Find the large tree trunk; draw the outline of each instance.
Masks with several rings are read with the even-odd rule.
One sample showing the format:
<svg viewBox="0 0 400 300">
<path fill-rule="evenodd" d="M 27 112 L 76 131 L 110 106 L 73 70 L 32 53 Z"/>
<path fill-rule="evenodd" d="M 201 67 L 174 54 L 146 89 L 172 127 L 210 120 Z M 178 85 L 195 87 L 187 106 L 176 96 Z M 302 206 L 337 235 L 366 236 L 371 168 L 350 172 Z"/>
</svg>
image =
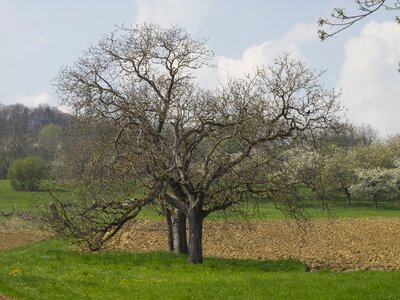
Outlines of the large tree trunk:
<svg viewBox="0 0 400 300">
<path fill-rule="evenodd" d="M 174 209 L 174 211 L 172 215 L 172 221 L 173 243 L 173 248 L 175 253 L 180 254 L 187 254 L 188 252 L 188 248 L 186 230 L 186 217 L 184 213 L 180 212 L 176 209 Z"/>
<path fill-rule="evenodd" d="M 168 206 L 164 205 L 163 210 L 166 217 L 167 226 L 168 230 L 168 247 L 169 251 L 174 252 L 178 254 L 187 254 L 188 250 L 186 230 L 186 216 L 180 212 L 176 209 L 167 207 Z"/>
<path fill-rule="evenodd" d="M 188 261 L 193 264 L 200 264 L 203 262 L 202 245 L 203 216 L 201 210 L 193 210 L 188 213 L 189 231 L 189 250 Z"/>
</svg>

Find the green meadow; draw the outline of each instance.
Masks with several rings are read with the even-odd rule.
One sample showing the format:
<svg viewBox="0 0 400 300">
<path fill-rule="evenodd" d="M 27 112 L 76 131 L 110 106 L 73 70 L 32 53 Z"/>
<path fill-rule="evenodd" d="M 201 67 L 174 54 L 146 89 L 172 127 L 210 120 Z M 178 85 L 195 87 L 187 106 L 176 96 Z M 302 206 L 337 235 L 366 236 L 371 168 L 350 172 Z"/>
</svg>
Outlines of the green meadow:
<svg viewBox="0 0 400 300">
<path fill-rule="evenodd" d="M 389 217 L 400 216 L 400 201 L 382 201 L 378 209 L 373 209 L 373 204 L 371 200 L 355 196 L 350 206 L 347 205 L 343 196 L 339 195 L 334 201 L 329 201 L 322 203 L 309 197 L 303 201 L 302 205 L 309 217 L 319 218 L 334 217 Z M 14 192 L 8 180 L 0 180 L 0 211 L 8 211 L 26 209 L 35 209 L 49 204 L 52 198 L 46 191 L 36 192 Z M 256 198 L 248 201 L 235 209 L 222 213 L 214 213 L 208 218 L 214 220 L 229 218 L 227 219 L 252 219 L 256 220 L 277 219 L 286 218 L 285 214 L 274 206 L 272 202 L 262 198 Z M 157 209 L 144 208 L 139 217 L 147 219 L 163 219 Z"/>
<path fill-rule="evenodd" d="M 293 260 L 280 260 L 276 261 L 225 259 L 206 257 L 203 265 L 191 265 L 186 262 L 186 257 L 163 252 L 141 253 L 115 252 L 84 253 L 57 238 L 0 252 L 0 294 L 16 299 L 398 299 L 400 292 L 400 271 L 381 271 L 334 272 L 326 270 L 308 272 L 305 263 Z M 356 198 L 350 207 L 345 204 L 344 199 L 338 198 L 335 202 L 329 203 L 330 210 L 322 209 L 320 202 L 309 200 L 304 202 L 304 206 L 311 216 L 319 218 L 332 216 L 341 217 L 400 216 L 398 202 L 382 202 L 380 208 L 374 209 L 370 201 Z M 45 192 L 13 192 L 7 180 L 0 180 L 0 210 L 27 209 L 47 205 L 52 198 Z M 244 204 L 242 208 L 245 214 L 215 214 L 210 217 L 215 220 L 227 218 L 277 219 L 286 217 L 271 203 L 262 199 L 255 205 L 251 202 Z M 140 217 L 153 219 L 162 218 L 155 210 L 145 209 Z"/>
<path fill-rule="evenodd" d="M 361 271 L 355 272 L 305 271 L 305 265 L 301 262 L 292 260 L 262 261 L 206 258 L 203 265 L 189 265 L 186 261 L 186 257 L 167 253 L 158 252 L 141 254 L 120 252 L 82 253 L 75 251 L 58 239 L 43 242 L 0 253 L 0 292 L 15 299 L 196 299 L 397 299 L 400 292 L 400 271 L 376 272 Z"/>
</svg>

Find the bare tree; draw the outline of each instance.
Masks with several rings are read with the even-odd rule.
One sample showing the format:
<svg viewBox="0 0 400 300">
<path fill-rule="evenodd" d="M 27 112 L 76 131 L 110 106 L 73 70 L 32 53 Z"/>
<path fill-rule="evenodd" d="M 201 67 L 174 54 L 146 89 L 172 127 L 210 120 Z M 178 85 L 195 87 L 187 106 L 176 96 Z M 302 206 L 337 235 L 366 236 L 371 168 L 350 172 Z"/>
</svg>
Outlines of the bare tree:
<svg viewBox="0 0 400 300">
<path fill-rule="evenodd" d="M 335 29 L 331 31 L 326 31 L 323 29 L 318 29 L 318 34 L 321 40 L 324 40 L 335 35 L 348 28 L 357 22 L 367 17 L 372 14 L 381 9 L 392 10 L 400 10 L 400 0 L 354 0 L 357 7 L 357 12 L 348 13 L 345 8 L 334 8 L 331 14 L 333 21 L 327 18 L 320 18 L 318 21 L 318 26 L 320 27 L 329 26 Z M 400 18 L 396 15 L 395 20 L 400 24 Z"/>
<path fill-rule="evenodd" d="M 50 178 L 56 181 L 55 186 L 50 182 L 45 186 L 53 200 L 50 206 L 51 210 L 44 215 L 44 221 L 63 237 L 68 238 L 76 242 L 86 244 L 90 250 L 97 250 L 115 234 L 124 224 L 137 216 L 143 206 L 155 200 L 158 195 L 150 191 L 139 191 L 141 185 L 137 185 L 129 170 L 116 159 L 116 154 L 110 142 L 115 135 L 115 128 L 105 120 L 86 118 L 80 118 L 71 122 L 65 133 L 65 145 L 59 152 L 53 164 Z M 135 196 L 140 192 L 141 198 Z"/>
<path fill-rule="evenodd" d="M 285 54 L 277 59 L 270 68 L 260 67 L 253 73 L 241 79 L 232 80 L 227 84 L 213 91 L 203 90 L 196 85 L 191 71 L 210 64 L 213 54 L 205 45 L 204 41 L 192 39 L 183 29 L 175 27 L 165 29 L 153 24 L 146 24 L 132 28 L 122 28 L 103 38 L 98 45 L 90 48 L 74 66 L 61 71 L 56 83 L 60 97 L 81 116 L 107 120 L 119 129 L 113 141 L 116 152 L 115 160 L 122 166 L 129 167 L 138 183 L 160 196 L 160 200 L 169 210 L 183 215 L 189 226 L 188 250 L 190 263 L 202 263 L 202 235 L 203 221 L 210 213 L 225 209 L 241 201 L 249 192 L 267 193 L 270 174 L 266 173 L 276 161 L 273 154 L 278 147 L 312 139 L 316 132 L 336 124 L 339 107 L 336 92 L 327 90 L 318 82 L 321 74 L 310 70 L 302 63 Z"/>
</svg>

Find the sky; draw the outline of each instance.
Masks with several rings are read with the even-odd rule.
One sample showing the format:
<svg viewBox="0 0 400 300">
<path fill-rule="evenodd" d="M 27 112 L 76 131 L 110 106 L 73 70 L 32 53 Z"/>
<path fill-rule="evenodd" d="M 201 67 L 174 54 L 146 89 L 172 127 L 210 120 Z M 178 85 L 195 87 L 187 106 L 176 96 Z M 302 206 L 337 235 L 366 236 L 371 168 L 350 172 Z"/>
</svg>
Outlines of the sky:
<svg viewBox="0 0 400 300">
<path fill-rule="evenodd" d="M 200 85 L 212 88 L 219 82 L 224 82 L 228 76 L 235 77 L 251 72 L 257 65 L 268 65 L 284 51 L 290 51 L 293 56 L 307 63 L 311 69 L 326 71 L 321 81 L 328 88 L 334 88 L 343 92 L 340 100 L 350 121 L 357 124 L 371 124 L 382 136 L 400 133 L 400 75 L 397 71 L 400 58 L 400 27 L 394 21 L 395 12 L 381 11 L 334 37 L 323 42 L 319 41 L 317 33 L 317 21 L 319 17 L 327 17 L 334 7 L 351 7 L 354 1 L 342 0 L 324 1 L 314 0 L 168 0 L 0 0 L 0 104 L 20 103 L 32 107 L 42 104 L 60 106 L 51 83 L 63 66 L 72 65 L 87 47 L 98 42 L 102 35 L 113 31 L 116 25 L 126 25 L 154 22 L 164 26 L 177 25 L 184 28 L 195 38 L 208 38 L 208 46 L 216 53 L 215 68 L 201 71 L 197 74 Z"/>
</svg>

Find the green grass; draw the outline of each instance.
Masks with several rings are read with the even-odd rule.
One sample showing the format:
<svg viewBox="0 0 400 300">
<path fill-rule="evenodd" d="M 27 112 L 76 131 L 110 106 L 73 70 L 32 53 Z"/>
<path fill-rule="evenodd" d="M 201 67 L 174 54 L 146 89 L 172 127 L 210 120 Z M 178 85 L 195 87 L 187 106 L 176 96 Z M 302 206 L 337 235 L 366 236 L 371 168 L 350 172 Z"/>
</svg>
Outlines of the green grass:
<svg viewBox="0 0 400 300">
<path fill-rule="evenodd" d="M 334 217 L 394 217 L 400 216 L 400 201 L 381 201 L 379 209 L 374 209 L 372 201 L 364 198 L 355 197 L 351 205 L 348 207 L 342 195 L 338 195 L 337 198 L 329 203 L 329 210 L 323 209 L 318 201 L 312 200 L 307 200 L 303 202 L 303 206 L 311 217 L 317 218 Z M 0 210 L 7 211 L 15 209 L 26 209 L 39 205 L 44 205 L 50 202 L 51 198 L 47 192 L 17 192 L 12 190 L 9 181 L 5 180 L 0 180 Z M 232 219 L 241 219 L 246 218 L 255 220 L 272 219 L 280 219 L 285 218 L 285 214 L 275 208 L 274 204 L 264 199 L 261 199 L 253 202 L 245 203 L 241 206 L 243 214 L 236 214 L 229 211 L 223 214 L 219 213 L 210 214 L 209 219 L 214 220 L 220 220 L 225 218 Z M 145 208 L 138 217 L 148 219 L 162 219 L 163 217 L 153 209 Z"/>
<path fill-rule="evenodd" d="M 6 211 L 10 211 L 14 209 L 26 209 L 40 205 L 38 206 L 45 204 L 49 202 L 51 198 L 47 192 L 17 192 L 13 190 L 8 180 L 0 180 L 0 210 Z"/>
<path fill-rule="evenodd" d="M 0 253 L 0 295 L 6 295 L 16 299 L 397 299 L 400 294 L 400 271 L 384 272 L 374 272 L 366 271 L 337 273 L 328 271 L 304 272 L 305 264 L 292 260 L 266 261 L 205 258 L 204 264 L 195 266 L 187 264 L 185 256 L 179 256 L 169 253 L 150 253 L 140 254 L 119 252 L 81 253 L 74 251 L 64 242 L 54 239 Z M 350 208 L 346 206 L 343 198 L 339 198 L 331 204 L 330 214 L 340 217 L 400 216 L 400 205 L 395 201 L 382 203 L 380 209 L 374 210 L 370 201 L 363 199 L 355 199 Z M 24 209 L 50 201 L 50 197 L 44 192 L 33 193 L 13 192 L 8 181 L 0 180 L 0 210 Z M 276 219 L 285 216 L 266 200 L 258 202 L 257 210 L 251 202 L 242 206 L 249 219 Z M 325 217 L 329 214 L 315 201 L 305 201 L 304 206 L 313 217 Z M 141 217 L 146 218 L 162 218 L 153 210 L 145 209 Z M 224 217 L 219 214 L 213 214 L 210 219 L 220 219 Z M 236 214 L 227 218 L 239 217 Z"/>
<path fill-rule="evenodd" d="M 71 250 L 60 240 L 51 240 L 0 253 L 0 293 L 18 299 L 397 299 L 400 294 L 400 272 L 371 272 L 365 271 L 336 273 L 328 271 L 305 272 L 304 264 L 295 260 L 263 261 L 206 258 L 203 265 L 188 265 L 185 257 L 167 253 L 150 253 L 140 254 L 119 252 L 87 253 L 79 253 Z"/>
<path fill-rule="evenodd" d="M 349 206 L 338 201 L 329 203 L 327 203 L 328 208 L 322 208 L 321 204 L 315 201 L 304 201 L 303 207 L 311 218 L 316 218 L 337 217 L 341 218 L 350 217 L 396 217 L 400 216 L 400 202 L 382 202 L 380 207 L 377 209 L 373 208 L 372 202 L 364 201 L 355 202 Z M 285 217 L 285 214 L 276 208 L 273 203 L 265 201 L 260 201 L 255 208 L 253 203 L 244 204 L 244 210 L 251 219 L 280 219 Z"/>
<path fill-rule="evenodd" d="M 341 218 L 364 217 L 400 217 L 400 201 L 388 201 L 380 203 L 380 207 L 377 209 L 373 208 L 372 202 L 367 199 L 355 199 L 353 203 L 349 206 L 339 199 L 334 202 L 326 203 L 327 207 L 323 208 L 320 202 L 309 200 L 303 202 L 303 207 L 307 213 L 312 218 L 323 218 L 336 217 Z M 209 220 L 237 219 L 240 220 L 246 219 L 257 220 L 282 219 L 287 217 L 282 211 L 276 208 L 272 202 L 263 200 L 254 202 L 250 201 L 241 205 L 239 210 L 231 211 L 229 209 L 225 212 L 221 213 L 221 212 L 214 213 L 208 216 Z M 154 210 L 145 208 L 139 215 L 140 218 L 149 219 L 162 219 L 163 217 Z"/>
</svg>

